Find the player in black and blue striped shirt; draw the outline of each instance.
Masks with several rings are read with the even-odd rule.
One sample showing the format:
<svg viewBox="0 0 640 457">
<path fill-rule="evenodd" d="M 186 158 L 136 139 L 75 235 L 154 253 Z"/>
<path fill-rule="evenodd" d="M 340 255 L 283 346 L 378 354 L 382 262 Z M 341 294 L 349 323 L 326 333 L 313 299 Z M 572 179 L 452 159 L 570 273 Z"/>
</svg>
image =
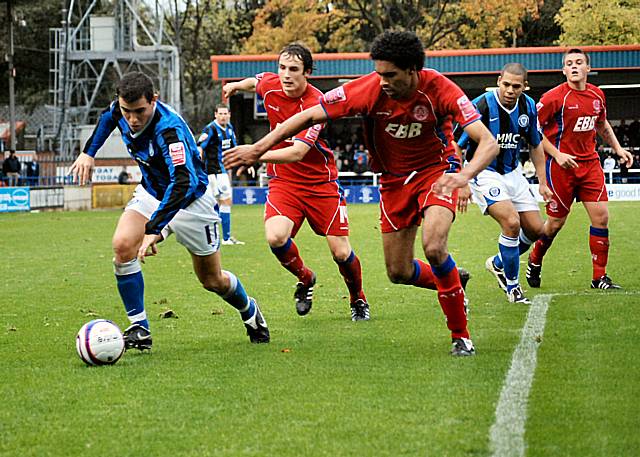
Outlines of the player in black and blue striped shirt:
<svg viewBox="0 0 640 457">
<path fill-rule="evenodd" d="M 510 63 L 504 66 L 498 80 L 498 89 L 486 92 L 472 101 L 482 116 L 482 121 L 496 138 L 500 149 L 499 154 L 488 167 L 477 175 L 470 183 L 474 199 L 484 214 L 489 214 L 500 224 L 502 231 L 499 240 L 499 253 L 487 259 L 486 266 L 496 277 L 500 286 L 506 293 L 509 301 L 517 303 L 529 303 L 519 284 L 519 255 L 527 250 L 533 241 L 537 240 L 542 232 L 543 223 L 537 201 L 522 173 L 520 158 L 521 147 L 527 142 L 531 148 L 531 156 L 539 178 L 539 191 L 545 200 L 550 199 L 551 193 L 546 183 L 542 136 L 539 130 L 535 102 L 523 92 L 527 85 L 527 70 L 520 63 Z M 458 142 L 459 149 L 466 150 L 466 160 L 471 160 L 477 146 L 464 132 Z"/>
<path fill-rule="evenodd" d="M 129 153 L 138 164 L 142 174 L 142 180 L 120 218 L 113 237 L 115 275 L 119 292 L 131 324 L 124 332 L 126 348 L 151 349 L 151 335 L 144 303 L 144 283 L 140 262 L 157 252 L 156 244 L 174 232 L 178 242 L 187 248 L 191 255 L 196 275 L 205 289 L 216 293 L 239 311 L 251 341 L 256 344 L 269 342 L 269 332 L 256 301 L 247 295 L 240 281 L 233 273 L 222 270 L 216 224 L 219 220 L 212 192 L 208 188 L 208 180 L 193 135 L 183 118 L 169 106 L 157 100 L 152 80 L 141 72 L 133 72 L 123 76 L 117 86 L 117 98 L 101 115 L 97 125 L 84 150 L 71 167 L 71 173 L 82 185 L 90 181 L 96 154 L 114 129 L 118 128 Z"/>
<path fill-rule="evenodd" d="M 234 128 L 230 121 L 231 114 L 227 105 L 219 104 L 215 110 L 215 119 L 204 128 L 198 140 L 198 145 L 205 163 L 210 185 L 219 204 L 219 212 L 221 219 L 223 245 L 244 245 L 245 243 L 236 239 L 231 233 L 232 186 L 229 171 L 224 167 L 223 158 L 225 151 L 238 145 Z"/>
</svg>

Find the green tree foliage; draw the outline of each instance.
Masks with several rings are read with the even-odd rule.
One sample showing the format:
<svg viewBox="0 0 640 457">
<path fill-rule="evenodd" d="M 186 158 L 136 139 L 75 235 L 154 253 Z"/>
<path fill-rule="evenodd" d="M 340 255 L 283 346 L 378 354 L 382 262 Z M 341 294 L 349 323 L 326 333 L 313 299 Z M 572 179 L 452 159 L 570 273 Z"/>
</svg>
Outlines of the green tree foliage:
<svg viewBox="0 0 640 457">
<path fill-rule="evenodd" d="M 563 30 L 557 44 L 568 45 L 601 45 L 636 44 L 640 42 L 640 0 L 566 0 L 556 16 L 556 20 Z"/>
<path fill-rule="evenodd" d="M 212 119 L 213 106 L 218 100 L 220 90 L 214 90 L 211 75 L 210 55 L 218 54 L 231 54 L 239 52 L 242 40 L 248 36 L 255 13 L 262 6 L 262 2 L 252 1 L 237 1 L 234 8 L 227 8 L 225 0 L 172 0 L 170 15 L 165 18 L 169 34 L 180 51 L 181 63 L 183 114 L 196 130 Z"/>
<path fill-rule="evenodd" d="M 458 0 L 339 0 L 334 3 L 337 10 L 341 12 L 346 21 L 347 25 L 340 25 L 343 30 L 333 38 L 332 43 L 336 48 L 353 47 L 354 43 L 360 46 L 360 51 L 378 35 L 386 30 L 408 30 L 415 31 L 421 38 L 427 48 L 433 48 L 440 42 L 457 33 L 456 21 L 459 17 L 457 9 Z"/>
<path fill-rule="evenodd" d="M 545 0 L 539 7 L 538 14 L 525 14 L 522 21 L 520 32 L 517 39 L 517 45 L 522 47 L 531 46 L 548 46 L 553 45 L 559 36 L 561 31 L 560 27 L 555 21 L 555 17 L 563 3 L 563 0 Z"/>
<path fill-rule="evenodd" d="M 460 20 L 459 34 L 457 37 L 458 47 L 453 42 L 451 47 L 476 48 L 490 48 L 509 47 L 517 45 L 517 36 L 522 33 L 521 24 L 527 14 L 537 18 L 539 4 L 537 0 L 461 0 L 460 5 L 462 12 Z"/>
<path fill-rule="evenodd" d="M 535 22 L 545 4 L 544 0 L 336 0 L 329 2 L 321 0 L 271 0 L 256 15 L 252 34 L 243 47 L 244 53 L 274 52 L 288 42 L 299 40 L 304 41 L 316 52 L 365 52 L 374 38 L 385 30 L 408 30 L 415 31 L 428 49 L 443 49 L 500 47 L 518 45 L 525 45 L 523 21 Z M 549 45 L 557 35 L 557 29 L 555 35 L 548 34 Z"/>
<path fill-rule="evenodd" d="M 48 102 L 49 65 L 49 28 L 60 27 L 62 16 L 59 2 L 34 2 L 26 0 L 12 0 L 14 19 L 24 20 L 24 25 L 14 24 L 14 64 L 16 71 L 16 103 L 32 108 Z M 4 88 L 0 92 L 0 104 L 8 104 L 8 64 L 4 58 L 8 51 L 8 39 L 9 29 L 6 5 L 3 1 L 0 5 L 0 47 L 0 87 Z"/>
</svg>

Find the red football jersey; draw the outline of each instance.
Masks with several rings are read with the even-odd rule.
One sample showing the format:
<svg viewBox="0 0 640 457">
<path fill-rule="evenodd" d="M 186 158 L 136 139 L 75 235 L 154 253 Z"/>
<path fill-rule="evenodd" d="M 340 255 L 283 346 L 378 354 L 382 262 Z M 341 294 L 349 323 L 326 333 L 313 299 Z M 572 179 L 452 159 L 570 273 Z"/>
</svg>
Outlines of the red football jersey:
<svg viewBox="0 0 640 457">
<path fill-rule="evenodd" d="M 394 100 L 382 91 L 379 76 L 374 72 L 347 83 L 326 93 L 323 97 L 321 103 L 330 118 L 336 118 L 344 116 L 363 115 L 365 123 L 365 137 L 371 158 L 371 167 L 373 171 L 404 175 L 416 170 L 446 162 L 447 158 L 455 154 L 453 146 L 452 121 L 456 121 L 463 127 L 480 119 L 480 115 L 469 99 L 457 85 L 435 70 L 424 69 L 418 72 L 419 79 L 416 94 L 407 100 Z"/>
<path fill-rule="evenodd" d="M 316 183 L 333 181 L 337 180 L 338 173 L 333 153 L 324 140 L 319 138 L 323 125 L 317 124 L 288 140 L 282 142 L 272 149 L 277 149 L 292 146 L 293 141 L 303 141 L 311 148 L 300 162 L 281 164 L 267 164 L 267 172 L 269 176 L 277 177 L 299 183 L 300 182 Z M 277 74 L 267 72 L 256 75 L 258 81 L 256 92 L 263 98 L 265 107 L 272 131 L 279 124 L 307 108 L 317 105 L 322 92 L 310 84 L 309 84 L 300 98 L 291 98 L 286 95 Z"/>
<path fill-rule="evenodd" d="M 606 105 L 604 93 L 597 87 L 588 83 L 585 90 L 579 91 L 571 88 L 566 82 L 544 93 L 537 106 L 539 121 L 547 138 L 562 152 L 576 156 L 577 160 L 586 160 L 599 159 L 596 150 L 596 126 L 606 121 Z"/>
</svg>

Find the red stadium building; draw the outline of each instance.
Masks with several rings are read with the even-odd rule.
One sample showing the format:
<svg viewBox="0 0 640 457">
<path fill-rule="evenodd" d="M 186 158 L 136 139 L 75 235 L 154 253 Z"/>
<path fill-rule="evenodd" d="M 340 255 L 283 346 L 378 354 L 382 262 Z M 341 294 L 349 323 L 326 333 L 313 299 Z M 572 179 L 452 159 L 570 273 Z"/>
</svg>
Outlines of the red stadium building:
<svg viewBox="0 0 640 457">
<path fill-rule="evenodd" d="M 440 71 L 461 86 L 470 98 L 474 98 L 488 88 L 496 85 L 496 79 L 503 65 L 510 62 L 521 62 L 529 71 L 529 82 L 531 87 L 527 93 L 537 101 L 544 92 L 566 80 L 561 72 L 562 58 L 565 47 L 540 47 L 536 48 L 514 48 L 438 51 L 427 51 L 426 66 Z M 582 46 L 591 56 L 592 72 L 589 76 L 589 82 L 601 87 L 606 93 L 608 104 L 608 118 L 614 121 L 622 119 L 640 119 L 640 58 L 640 45 L 623 45 L 619 46 Z M 373 71 L 373 64 L 367 53 L 314 54 L 315 69 L 310 79 L 315 86 L 324 91 L 334 88 L 347 80 Z M 264 71 L 277 72 L 278 55 L 227 55 L 211 56 L 212 79 L 223 82 L 243 79 Z M 235 95 L 230 102 L 234 123 L 241 138 L 245 133 L 255 140 L 268 131 L 268 123 L 260 109 L 260 105 L 251 94 Z"/>
</svg>

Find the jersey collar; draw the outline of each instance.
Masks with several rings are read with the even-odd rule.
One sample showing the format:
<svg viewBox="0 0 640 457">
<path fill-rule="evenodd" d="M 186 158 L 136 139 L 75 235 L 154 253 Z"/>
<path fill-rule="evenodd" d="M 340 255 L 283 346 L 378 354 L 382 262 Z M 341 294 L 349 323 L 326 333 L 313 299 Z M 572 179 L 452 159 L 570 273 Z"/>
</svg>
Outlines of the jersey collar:
<svg viewBox="0 0 640 457">
<path fill-rule="evenodd" d="M 504 106 L 501 102 L 499 98 L 498 91 L 498 89 L 493 89 L 493 94 L 499 106 L 505 111 L 509 114 L 513 113 L 517 108 L 518 107 L 519 97 L 517 98 L 513 108 L 509 109 Z"/>
</svg>

